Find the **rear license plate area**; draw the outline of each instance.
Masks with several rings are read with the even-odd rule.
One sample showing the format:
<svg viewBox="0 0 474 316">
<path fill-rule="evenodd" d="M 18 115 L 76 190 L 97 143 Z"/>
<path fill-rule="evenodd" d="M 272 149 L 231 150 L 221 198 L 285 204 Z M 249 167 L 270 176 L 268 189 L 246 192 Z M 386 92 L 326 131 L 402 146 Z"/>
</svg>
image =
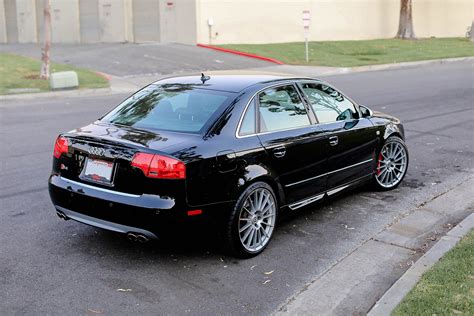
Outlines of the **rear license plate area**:
<svg viewBox="0 0 474 316">
<path fill-rule="evenodd" d="M 100 160 L 98 159 L 86 158 L 84 163 L 84 167 L 82 172 L 80 178 L 84 180 L 97 183 L 111 186 L 113 185 L 114 165 L 113 161 Z"/>
</svg>

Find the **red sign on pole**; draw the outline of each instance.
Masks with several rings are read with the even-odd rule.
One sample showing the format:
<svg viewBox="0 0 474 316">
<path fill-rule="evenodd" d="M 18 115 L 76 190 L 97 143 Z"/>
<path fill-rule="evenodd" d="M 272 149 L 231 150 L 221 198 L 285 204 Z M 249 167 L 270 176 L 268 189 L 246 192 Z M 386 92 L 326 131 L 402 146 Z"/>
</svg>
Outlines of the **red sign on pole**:
<svg viewBox="0 0 474 316">
<path fill-rule="evenodd" d="M 304 30 L 305 42 L 305 55 L 306 61 L 308 64 L 309 60 L 309 56 L 308 39 L 309 35 L 310 19 L 310 11 L 308 10 L 303 10 L 303 18 L 302 16 Z"/>
<path fill-rule="evenodd" d="M 303 13 L 303 18 L 302 16 L 304 31 L 305 29 L 305 34 L 307 37 L 307 34 L 309 31 L 310 24 L 311 20 L 310 15 L 310 11 L 308 10 L 304 10 Z"/>
</svg>

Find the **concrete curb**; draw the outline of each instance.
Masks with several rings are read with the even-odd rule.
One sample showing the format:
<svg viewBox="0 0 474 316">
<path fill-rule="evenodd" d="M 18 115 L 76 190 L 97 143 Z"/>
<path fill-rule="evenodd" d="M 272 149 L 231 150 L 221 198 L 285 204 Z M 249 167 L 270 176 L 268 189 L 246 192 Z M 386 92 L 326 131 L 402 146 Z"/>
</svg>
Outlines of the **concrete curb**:
<svg viewBox="0 0 474 316">
<path fill-rule="evenodd" d="M 373 308 L 384 294 L 393 286 L 425 251 L 433 240 L 446 240 L 455 244 L 464 230 L 468 230 L 465 223 L 457 225 L 450 233 L 447 228 L 452 223 L 459 223 L 473 213 L 474 207 L 474 199 L 471 194 L 474 186 L 474 177 L 469 177 L 450 186 L 448 190 L 439 193 L 420 203 L 411 206 L 394 218 L 390 224 L 386 224 L 380 231 L 371 236 L 343 257 L 338 259 L 327 269 L 319 274 L 277 308 L 272 315 L 343 315 L 357 313 L 365 313 Z M 413 284 L 405 285 L 407 293 L 418 280 L 414 280 Z M 380 313 L 386 315 L 385 311 Z"/>
<path fill-rule="evenodd" d="M 405 62 L 388 64 L 374 65 L 356 67 L 346 68 L 340 68 L 344 72 L 342 73 L 358 72 L 375 71 L 396 69 L 400 69 L 414 67 L 432 65 L 439 64 L 452 63 L 450 62 L 474 61 L 474 57 L 461 57 L 459 58 L 448 58 L 442 59 L 426 60 L 410 62 Z"/>
<path fill-rule="evenodd" d="M 353 73 L 366 72 L 389 70 L 394 70 L 427 66 L 434 65 L 445 64 L 455 62 L 464 62 L 468 61 L 474 62 L 474 57 L 462 57 L 458 58 L 453 58 L 439 59 L 396 63 L 364 66 L 354 67 L 333 67 L 333 69 L 326 70 L 318 76 L 327 76 L 347 74 Z M 309 70 L 319 68 L 325 68 L 323 67 L 298 65 L 284 65 L 290 67 L 301 68 L 303 67 Z"/>
<path fill-rule="evenodd" d="M 99 96 L 103 95 L 107 95 L 121 92 L 116 92 L 111 88 L 100 88 L 98 89 L 83 89 L 79 90 L 57 91 L 19 94 L 3 95 L 0 96 L 0 101 L 28 100 L 36 99 L 40 98 L 73 97 Z"/>
<path fill-rule="evenodd" d="M 439 261 L 441 257 L 454 247 L 461 239 L 463 237 L 468 234 L 470 230 L 474 228 L 474 213 L 472 213 L 464 219 L 464 220 L 451 230 L 443 237 L 426 253 L 409 268 L 385 293 L 381 298 L 368 313 L 369 316 L 390 315 L 393 311 L 408 293 L 417 283 L 420 279 L 422 275 Z"/>
</svg>

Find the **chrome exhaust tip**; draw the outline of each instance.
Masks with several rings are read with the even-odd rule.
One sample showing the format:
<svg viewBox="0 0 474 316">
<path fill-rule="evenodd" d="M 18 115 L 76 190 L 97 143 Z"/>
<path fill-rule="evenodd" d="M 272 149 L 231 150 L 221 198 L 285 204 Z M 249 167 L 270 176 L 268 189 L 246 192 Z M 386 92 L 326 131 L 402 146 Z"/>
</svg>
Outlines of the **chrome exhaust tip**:
<svg viewBox="0 0 474 316">
<path fill-rule="evenodd" d="M 133 242 L 137 241 L 137 235 L 136 235 L 132 233 L 127 233 L 127 236 L 128 240 L 133 241 Z"/>
<path fill-rule="evenodd" d="M 145 243 L 149 241 L 150 239 L 146 236 L 145 235 L 131 232 L 130 232 L 126 234 L 128 239 L 129 240 L 134 242 Z"/>
<path fill-rule="evenodd" d="M 58 217 L 64 220 L 68 220 L 69 219 L 64 213 L 57 211 L 56 213 Z"/>
<path fill-rule="evenodd" d="M 145 243 L 149 241 L 149 238 L 143 235 L 138 235 L 137 237 L 137 241 L 141 243 Z"/>
</svg>

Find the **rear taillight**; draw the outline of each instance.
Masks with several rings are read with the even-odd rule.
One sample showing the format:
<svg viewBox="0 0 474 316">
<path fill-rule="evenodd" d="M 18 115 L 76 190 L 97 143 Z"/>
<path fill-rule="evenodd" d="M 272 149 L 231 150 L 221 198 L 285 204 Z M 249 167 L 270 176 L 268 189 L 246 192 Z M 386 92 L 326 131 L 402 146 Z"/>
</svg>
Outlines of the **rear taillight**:
<svg viewBox="0 0 474 316">
<path fill-rule="evenodd" d="M 60 158 L 63 153 L 68 153 L 68 142 L 67 138 L 63 137 L 64 136 L 59 136 L 56 141 L 55 143 L 54 150 L 54 157 L 56 158 Z"/>
<path fill-rule="evenodd" d="M 186 168 L 184 163 L 176 159 L 156 154 L 142 153 L 138 153 L 134 155 L 131 164 L 132 166 L 141 169 L 146 176 L 151 178 L 170 179 L 186 179 Z"/>
</svg>

